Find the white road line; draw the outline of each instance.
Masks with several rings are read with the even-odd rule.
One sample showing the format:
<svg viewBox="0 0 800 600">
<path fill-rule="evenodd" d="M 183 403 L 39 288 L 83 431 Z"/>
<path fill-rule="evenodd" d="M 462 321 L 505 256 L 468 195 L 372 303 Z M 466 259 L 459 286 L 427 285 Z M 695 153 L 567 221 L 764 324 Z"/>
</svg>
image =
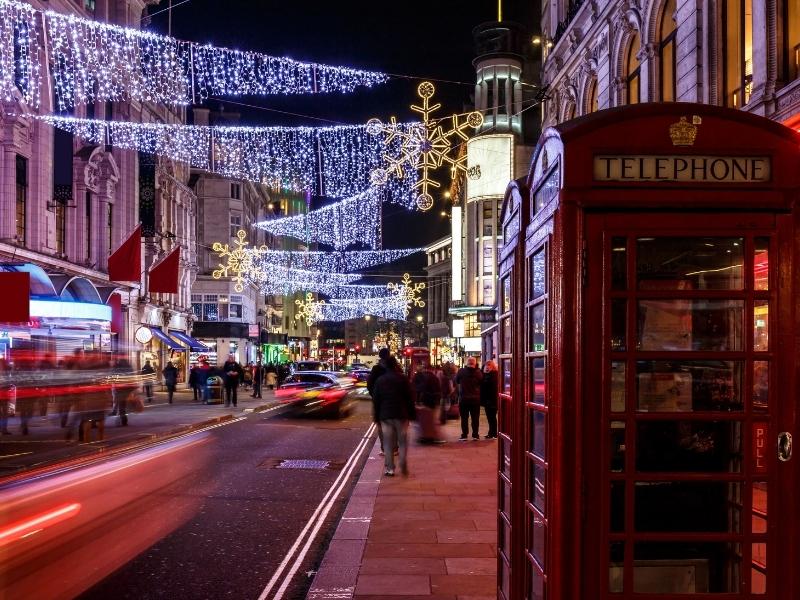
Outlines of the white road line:
<svg viewBox="0 0 800 600">
<path fill-rule="evenodd" d="M 283 578 L 283 582 L 273 598 L 277 600 L 281 598 L 305 557 L 311 545 L 329 512 L 343 489 L 350 475 L 369 442 L 376 426 L 372 423 L 346 462 L 344 467 L 319 504 L 261 594 L 258 600 L 266 600 L 269 594 L 276 585 L 309 530 L 314 527 L 304 546 L 292 565 L 290 570 Z"/>
</svg>

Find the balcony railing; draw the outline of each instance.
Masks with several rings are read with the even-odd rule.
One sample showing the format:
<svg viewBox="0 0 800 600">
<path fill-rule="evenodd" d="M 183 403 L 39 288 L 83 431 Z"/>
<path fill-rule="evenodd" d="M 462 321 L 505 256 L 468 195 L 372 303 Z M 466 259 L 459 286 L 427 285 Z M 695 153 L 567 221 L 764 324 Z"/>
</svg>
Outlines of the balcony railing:
<svg viewBox="0 0 800 600">
<path fill-rule="evenodd" d="M 567 13 L 566 18 L 558 24 L 552 41 L 555 46 L 567 30 L 585 2 L 585 0 L 571 0 Z"/>
</svg>

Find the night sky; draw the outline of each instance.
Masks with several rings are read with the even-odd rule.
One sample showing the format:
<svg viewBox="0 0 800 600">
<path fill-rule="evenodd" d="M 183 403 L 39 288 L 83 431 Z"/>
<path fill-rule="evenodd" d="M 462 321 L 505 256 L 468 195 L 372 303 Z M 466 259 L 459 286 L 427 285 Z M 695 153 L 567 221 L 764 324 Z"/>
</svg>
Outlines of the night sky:
<svg viewBox="0 0 800 600">
<path fill-rule="evenodd" d="M 302 60 L 374 70 L 398 75 L 389 84 L 347 95 L 325 95 L 276 98 L 243 98 L 234 100 L 261 108 L 247 108 L 228 102 L 209 100 L 208 107 L 242 113 L 242 125 L 312 125 L 363 123 L 373 116 L 384 120 L 393 115 L 400 120 L 416 120 L 419 116 L 407 107 L 417 100 L 416 87 L 420 81 L 429 78 L 436 82 L 436 99 L 444 104 L 438 115 L 460 112 L 470 106 L 475 80 L 472 30 L 477 24 L 498 18 L 496 0 L 401 0 L 393 2 L 370 0 L 347 0 L 343 2 L 252 0 L 191 0 L 180 5 L 181 0 L 173 0 L 172 35 L 185 40 L 251 50 Z M 449 221 L 440 215 L 445 201 L 438 199 L 442 203 L 425 213 L 411 212 L 391 204 L 384 205 L 384 248 L 421 247 L 449 233 Z M 153 15 L 150 28 L 167 33 L 167 12 Z M 529 17 L 504 5 L 504 18 L 518 20 L 530 28 Z M 394 264 L 391 271 L 421 268 L 424 256 L 419 255 L 405 264 Z M 149 10 L 153 13 L 167 7 L 166 0 Z M 449 175 L 444 171 L 438 178 L 445 186 Z M 515 6 L 534 3 L 515 1 Z M 292 112 L 301 117 L 274 111 Z"/>
</svg>

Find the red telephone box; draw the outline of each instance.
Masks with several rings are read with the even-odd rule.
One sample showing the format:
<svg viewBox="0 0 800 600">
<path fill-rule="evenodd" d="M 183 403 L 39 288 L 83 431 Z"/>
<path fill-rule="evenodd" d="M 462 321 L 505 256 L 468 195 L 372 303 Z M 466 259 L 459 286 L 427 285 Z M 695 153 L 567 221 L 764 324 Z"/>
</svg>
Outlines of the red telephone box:
<svg viewBox="0 0 800 600">
<path fill-rule="evenodd" d="M 499 310 L 500 424 L 498 518 L 498 596 L 508 600 L 673 599 L 704 593 L 719 598 L 800 598 L 798 570 L 800 515 L 797 459 L 791 460 L 791 435 L 797 431 L 798 313 L 800 234 L 800 135 L 778 124 L 748 113 L 709 106 L 673 103 L 637 105 L 599 112 L 547 130 L 539 141 L 528 178 L 510 184 L 503 207 L 504 246 L 501 252 Z"/>
</svg>

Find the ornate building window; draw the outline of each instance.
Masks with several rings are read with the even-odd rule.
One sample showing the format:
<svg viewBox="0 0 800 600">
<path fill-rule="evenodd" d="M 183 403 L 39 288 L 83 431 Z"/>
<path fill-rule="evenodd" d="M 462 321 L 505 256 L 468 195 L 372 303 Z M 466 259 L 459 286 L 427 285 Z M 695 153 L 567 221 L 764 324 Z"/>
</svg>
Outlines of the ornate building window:
<svg viewBox="0 0 800 600">
<path fill-rule="evenodd" d="M 27 158 L 17 155 L 16 162 L 16 236 L 19 243 L 24 245 L 26 241 L 27 194 L 28 190 L 27 165 Z"/>
<path fill-rule="evenodd" d="M 665 102 L 672 102 L 677 99 L 676 86 L 676 41 L 677 27 L 675 19 L 676 5 L 675 0 L 667 0 L 662 10 L 659 27 L 660 98 Z"/>
<path fill-rule="evenodd" d="M 54 203 L 55 217 L 55 247 L 57 254 L 64 255 L 66 251 L 66 204 L 58 200 Z"/>
<path fill-rule="evenodd" d="M 626 55 L 626 77 L 627 99 L 627 104 L 637 104 L 641 102 L 640 93 L 640 64 L 638 56 L 640 49 L 640 37 L 638 32 L 635 32 L 628 44 Z"/>
<path fill-rule="evenodd" d="M 598 93 L 597 86 L 598 88 L 598 83 L 596 77 L 588 84 L 588 90 L 586 102 L 585 113 L 586 114 L 597 112 L 599 110 Z"/>
<path fill-rule="evenodd" d="M 797 79 L 800 75 L 800 0 L 784 0 L 784 15 L 785 57 L 787 80 Z"/>
<path fill-rule="evenodd" d="M 753 33 L 752 6 L 752 0 L 727 0 L 723 3 L 722 24 L 722 41 L 723 75 L 724 103 L 728 107 L 741 108 L 749 102 L 752 84 Z"/>
</svg>

